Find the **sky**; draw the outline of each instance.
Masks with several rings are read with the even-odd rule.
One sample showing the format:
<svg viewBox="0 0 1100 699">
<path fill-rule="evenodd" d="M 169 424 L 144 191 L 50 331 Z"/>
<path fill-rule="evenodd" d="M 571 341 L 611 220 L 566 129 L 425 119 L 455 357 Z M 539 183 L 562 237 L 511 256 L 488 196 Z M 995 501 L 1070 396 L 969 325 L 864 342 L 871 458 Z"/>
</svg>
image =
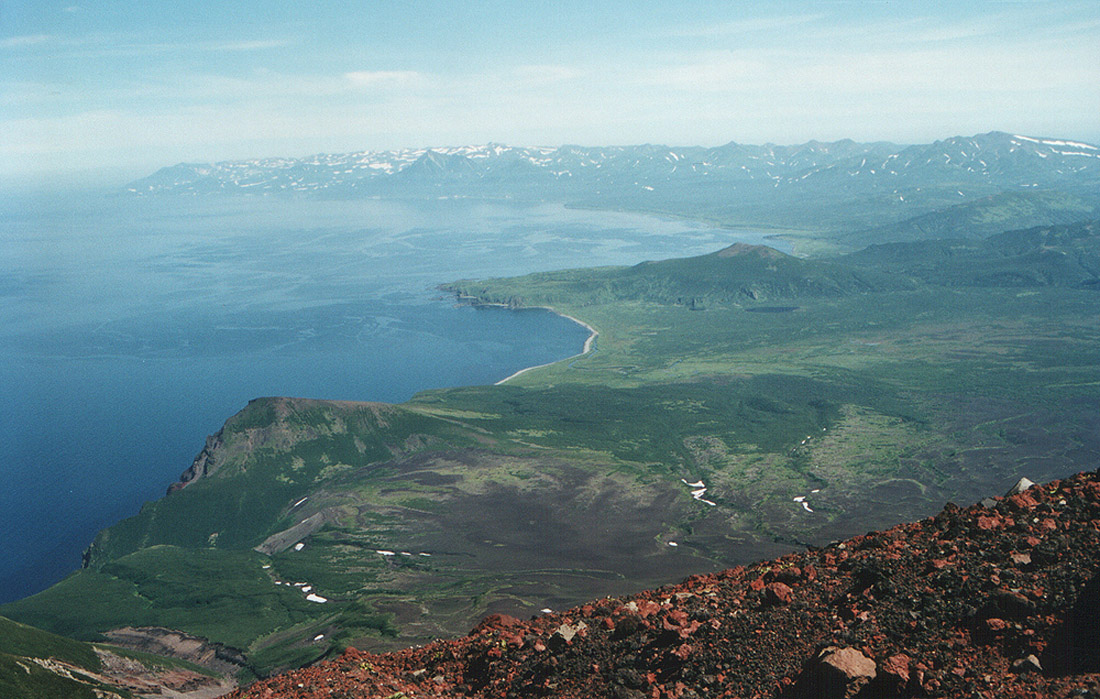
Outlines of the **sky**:
<svg viewBox="0 0 1100 699">
<path fill-rule="evenodd" d="M 364 0 L 358 2 L 255 0 L 192 0 L 173 4 L 141 0 L 0 0 L 0 183 L 64 177 L 133 178 L 175 163 L 498 142 L 514 145 L 799 143 L 814 139 L 920 143 L 995 130 L 1100 143 L 1100 0 L 925 1 L 817 0 L 811 2 L 603 0 L 599 2 Z"/>
</svg>

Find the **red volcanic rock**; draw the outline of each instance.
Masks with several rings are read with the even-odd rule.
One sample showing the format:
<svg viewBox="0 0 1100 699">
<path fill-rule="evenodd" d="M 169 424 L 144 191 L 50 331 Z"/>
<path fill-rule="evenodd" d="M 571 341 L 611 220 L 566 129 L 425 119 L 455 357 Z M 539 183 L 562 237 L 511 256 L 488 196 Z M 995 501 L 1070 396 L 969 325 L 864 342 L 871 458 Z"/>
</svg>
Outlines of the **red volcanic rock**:
<svg viewBox="0 0 1100 699">
<path fill-rule="evenodd" d="M 899 653 L 889 657 L 882 664 L 880 668 L 882 675 L 893 678 L 895 686 L 902 686 L 909 682 L 911 659 L 903 653 Z"/>
<path fill-rule="evenodd" d="M 877 676 L 876 663 L 855 648 L 828 646 L 820 652 L 804 673 L 803 683 L 797 691 L 800 696 L 822 699 L 848 699 L 855 696 Z"/>
<path fill-rule="evenodd" d="M 979 516 L 977 519 L 977 525 L 980 530 L 989 530 L 999 528 L 1002 526 L 1002 519 L 998 516 Z"/>
<path fill-rule="evenodd" d="M 627 598 L 597 600 L 576 609 L 522 621 L 501 615 L 487 618 L 465 637 L 387 654 L 370 654 L 349 648 L 341 658 L 260 681 L 231 695 L 237 699 L 436 698 L 502 699 L 524 697 L 644 699 L 855 697 L 1005 697 L 1023 699 L 1100 696 L 1100 476 L 1090 472 L 964 509 L 949 505 L 936 517 L 772 561 L 696 577 Z"/>
<path fill-rule="evenodd" d="M 788 604 L 791 600 L 792 589 L 787 585 L 781 582 L 774 582 L 768 584 L 765 589 L 765 596 L 767 601 L 773 604 Z"/>
</svg>

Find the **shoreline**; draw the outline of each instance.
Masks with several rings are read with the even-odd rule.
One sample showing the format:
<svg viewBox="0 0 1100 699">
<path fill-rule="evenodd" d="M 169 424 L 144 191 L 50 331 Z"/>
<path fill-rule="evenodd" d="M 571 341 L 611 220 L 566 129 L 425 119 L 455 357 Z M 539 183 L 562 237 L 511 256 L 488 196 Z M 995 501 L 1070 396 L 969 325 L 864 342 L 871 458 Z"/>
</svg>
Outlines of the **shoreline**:
<svg viewBox="0 0 1100 699">
<path fill-rule="evenodd" d="M 476 306 L 509 308 L 513 310 L 534 309 L 541 309 L 549 311 L 559 316 L 567 319 L 583 327 L 590 332 L 584 343 L 580 353 L 562 359 L 523 368 L 504 378 L 493 383 L 494 386 L 502 385 L 513 379 L 530 371 L 550 366 L 562 362 L 576 359 L 588 355 L 593 351 L 595 342 L 599 335 L 599 331 L 589 324 L 573 316 L 561 312 L 550 306 L 512 306 L 508 304 L 484 302 L 477 301 L 476 297 L 460 297 L 460 299 L 470 299 L 470 305 Z"/>
</svg>

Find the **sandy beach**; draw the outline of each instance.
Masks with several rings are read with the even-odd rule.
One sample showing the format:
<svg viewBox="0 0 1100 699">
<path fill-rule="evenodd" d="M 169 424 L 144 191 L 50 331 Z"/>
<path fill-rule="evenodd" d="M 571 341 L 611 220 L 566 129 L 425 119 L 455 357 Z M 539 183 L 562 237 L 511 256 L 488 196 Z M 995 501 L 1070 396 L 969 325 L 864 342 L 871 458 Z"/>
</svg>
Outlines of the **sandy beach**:
<svg viewBox="0 0 1100 699">
<path fill-rule="evenodd" d="M 599 333 L 594 327 L 572 316 L 560 312 L 552 307 L 546 306 L 532 306 L 527 308 L 539 308 L 547 310 L 576 323 L 589 331 L 589 335 L 584 344 L 581 352 L 575 355 L 559 360 L 522 369 L 495 383 L 494 385 L 501 385 L 529 371 L 553 365 L 563 361 L 573 360 L 586 355 L 592 351 Z"/>
</svg>

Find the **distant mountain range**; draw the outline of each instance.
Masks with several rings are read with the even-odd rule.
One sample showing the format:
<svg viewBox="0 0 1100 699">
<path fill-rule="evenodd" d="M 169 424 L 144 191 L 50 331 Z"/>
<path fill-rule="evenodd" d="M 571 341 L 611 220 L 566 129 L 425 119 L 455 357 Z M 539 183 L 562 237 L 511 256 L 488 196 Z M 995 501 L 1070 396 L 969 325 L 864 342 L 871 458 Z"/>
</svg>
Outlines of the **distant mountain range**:
<svg viewBox="0 0 1100 699">
<path fill-rule="evenodd" d="M 500 144 L 220 162 L 213 164 L 177 164 L 128 185 L 133 194 L 290 194 L 328 197 L 475 198 L 561 202 L 581 207 L 621 209 L 687 217 L 732 227 L 767 228 L 800 232 L 817 243 L 803 243 L 803 253 L 825 241 L 826 251 L 857 249 L 870 243 L 948 237 L 981 237 L 1012 227 L 1062 224 L 1095 218 L 1100 212 L 1100 146 L 1072 141 L 992 132 L 971 137 L 955 137 L 923 145 L 815 141 L 793 146 L 728 144 L 714 148 L 649 145 L 605 147 L 513 147 Z"/>
<path fill-rule="evenodd" d="M 887 142 L 859 143 L 849 140 L 826 143 L 815 141 L 793 146 L 728 144 L 714 148 L 649 145 L 606 147 L 517 147 L 495 144 L 472 146 L 318 155 L 300 159 L 274 158 L 206 164 L 177 164 L 128 185 L 133 193 L 175 192 L 179 193 L 350 190 L 382 192 L 409 187 L 477 183 L 482 188 L 519 191 L 532 187 L 559 186 L 565 191 L 578 187 L 607 185 L 635 187 L 647 192 L 677 184 L 718 181 L 732 185 L 751 184 L 800 189 L 830 188 L 834 191 L 888 190 L 952 184 L 1002 188 L 1042 188 L 1100 177 L 1100 147 L 1085 143 L 993 132 L 968 138 L 956 137 L 925 145 L 901 146 Z"/>
</svg>

